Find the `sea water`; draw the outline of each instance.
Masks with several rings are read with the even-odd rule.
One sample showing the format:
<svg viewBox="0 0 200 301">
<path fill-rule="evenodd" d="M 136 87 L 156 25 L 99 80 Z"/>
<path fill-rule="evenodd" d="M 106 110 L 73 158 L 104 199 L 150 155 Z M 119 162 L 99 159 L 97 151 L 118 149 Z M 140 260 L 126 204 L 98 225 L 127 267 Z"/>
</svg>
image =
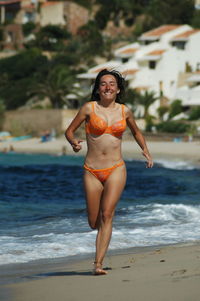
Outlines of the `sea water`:
<svg viewBox="0 0 200 301">
<path fill-rule="evenodd" d="M 76 255 L 81 255 L 94 252 L 96 231 L 89 228 L 87 221 L 86 208 L 82 183 L 83 169 L 83 158 L 78 156 L 28 155 L 26 154 L 0 154 L 0 265 L 12 263 L 21 263 L 39 259 L 48 259 L 66 257 Z M 175 162 L 167 160 L 162 160 L 156 163 L 153 169 L 146 169 L 143 161 L 126 160 L 128 176 L 125 189 L 118 204 L 113 224 L 113 233 L 110 248 L 114 250 L 132 247 L 151 246 L 166 244 L 189 242 L 200 240 L 200 169 L 185 162 Z"/>
</svg>

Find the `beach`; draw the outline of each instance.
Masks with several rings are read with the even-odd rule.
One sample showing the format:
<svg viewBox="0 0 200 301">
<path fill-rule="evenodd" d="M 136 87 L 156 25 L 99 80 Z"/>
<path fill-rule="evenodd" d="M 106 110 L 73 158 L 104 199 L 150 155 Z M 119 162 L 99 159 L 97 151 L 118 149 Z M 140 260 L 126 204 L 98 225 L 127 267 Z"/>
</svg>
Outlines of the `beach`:
<svg viewBox="0 0 200 301">
<path fill-rule="evenodd" d="M 1 278 L 2 284 L 0 292 L 0 299 L 7 301 L 52 301 L 56 300 L 61 301 L 67 300 L 68 301 L 91 300 L 98 301 L 102 300 L 119 301 L 123 300 L 130 301 L 136 300 L 137 301 L 199 301 L 200 263 L 200 241 L 194 241 L 189 243 L 168 244 L 159 246 L 135 247 L 135 248 L 116 250 L 110 250 L 106 256 L 104 265 L 108 271 L 108 275 L 104 276 L 92 276 L 92 269 L 93 254 L 88 254 L 85 258 L 78 255 L 73 257 L 71 261 L 64 259 L 66 258 L 30 261 L 26 263 L 22 263 L 6 265 L 1 267 Z M 199 166 L 200 162 L 200 141 L 187 142 L 181 141 L 177 142 L 171 141 L 154 141 L 148 140 L 148 146 L 155 161 L 166 161 L 169 165 L 171 160 L 173 162 L 189 165 Z M 30 154 L 49 154 L 54 156 L 71 155 L 75 158 L 86 153 L 86 142 L 82 144 L 83 148 L 80 154 L 74 154 L 64 137 L 47 142 L 42 143 L 39 138 L 33 138 L 21 141 L 0 142 L 0 152 L 9 151 L 12 145 L 12 152 Z M 142 157 L 140 149 L 133 139 L 125 139 L 123 142 L 123 155 L 126 160 L 146 160 Z M 177 205 L 176 208 L 183 210 L 183 205 Z M 157 211 L 162 209 L 162 207 L 154 207 Z M 163 204 L 163 208 L 167 207 Z"/>
<path fill-rule="evenodd" d="M 167 301 L 171 300 L 176 301 L 199 301 L 200 263 L 200 243 L 184 244 L 152 248 L 142 248 L 139 250 L 128 250 L 125 254 L 113 255 L 107 255 L 105 261 L 105 266 L 108 270 L 107 276 L 93 276 L 91 272 L 92 266 L 91 259 L 79 261 L 67 265 L 63 263 L 62 266 L 55 264 L 53 268 L 49 271 L 45 266 L 39 265 L 39 269 L 34 273 L 24 274 L 23 282 L 8 285 L 4 287 L 4 296 L 8 296 L 3 300 L 28 301 L 52 301 L 56 300 L 63 301 L 70 300 L 68 301 L 89 300 L 100 301 L 104 300 L 117 301 L 125 300 L 130 301 L 136 300 L 139 301 Z"/>
<path fill-rule="evenodd" d="M 64 137 L 62 137 L 46 142 L 42 143 L 40 138 L 33 138 L 20 141 L 10 141 L 0 142 L 0 152 L 10 151 L 9 150 L 11 147 L 15 152 L 22 153 L 38 153 L 60 155 L 62 154 L 78 156 L 84 156 L 86 152 L 86 143 L 87 142 L 83 141 L 82 146 L 82 151 L 76 154 L 73 152 L 71 147 Z M 200 141 L 191 141 L 193 142 L 181 141 L 177 142 L 171 141 L 156 141 L 148 140 L 148 146 L 154 160 L 165 159 L 179 161 L 183 161 L 192 162 L 198 166 L 200 163 Z M 139 147 L 133 138 L 127 139 L 123 140 L 122 147 L 123 157 L 126 159 L 134 159 L 139 160 L 144 158 L 141 155 L 141 151 Z"/>
</svg>

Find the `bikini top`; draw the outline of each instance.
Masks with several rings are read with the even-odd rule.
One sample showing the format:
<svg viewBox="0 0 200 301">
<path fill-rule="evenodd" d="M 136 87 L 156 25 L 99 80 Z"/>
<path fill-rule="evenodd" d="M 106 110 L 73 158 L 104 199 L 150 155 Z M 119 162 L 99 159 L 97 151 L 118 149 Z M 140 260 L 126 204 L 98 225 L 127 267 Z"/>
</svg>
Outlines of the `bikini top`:
<svg viewBox="0 0 200 301">
<path fill-rule="evenodd" d="M 121 137 L 126 128 L 126 121 L 124 109 L 126 107 L 122 104 L 121 106 L 122 110 L 122 118 L 121 120 L 116 122 L 110 126 L 108 126 L 107 122 L 100 117 L 95 113 L 95 101 L 91 102 L 92 107 L 92 111 L 90 115 L 90 119 L 86 122 L 85 127 L 87 135 L 88 134 L 92 134 L 98 136 L 99 136 L 106 133 L 106 134 L 110 134 L 116 137 Z"/>
</svg>

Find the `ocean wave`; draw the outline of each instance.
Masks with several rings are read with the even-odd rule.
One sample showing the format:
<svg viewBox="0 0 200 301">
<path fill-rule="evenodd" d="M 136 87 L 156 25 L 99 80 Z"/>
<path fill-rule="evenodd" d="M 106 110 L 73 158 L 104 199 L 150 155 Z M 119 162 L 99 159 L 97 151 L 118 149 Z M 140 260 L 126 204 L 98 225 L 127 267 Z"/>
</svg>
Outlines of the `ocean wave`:
<svg viewBox="0 0 200 301">
<path fill-rule="evenodd" d="M 200 234 L 199 230 L 200 224 L 200 205 L 196 206 L 180 204 L 165 204 L 153 203 L 155 204 L 129 206 L 128 208 L 121 208 L 120 210 L 126 210 L 127 214 L 123 216 L 119 216 L 114 220 L 113 229 L 113 237 L 110 245 L 110 249 L 115 249 L 144 246 L 167 244 L 182 242 L 188 242 L 200 240 Z M 89 231 L 79 232 L 77 227 L 77 232 L 66 232 L 67 227 L 64 233 L 51 232 L 47 233 L 35 233 L 26 237 L 22 236 L 18 237 L 7 235 L 0 237 L 1 250 L 0 255 L 0 264 L 27 262 L 34 260 L 48 258 L 57 258 L 94 252 L 96 231 L 91 231 L 87 225 L 84 219 L 81 226 Z M 64 220 L 59 222 L 60 225 L 67 225 L 69 221 Z M 51 227 L 51 231 L 56 225 L 54 220 L 54 227 Z M 70 223 L 75 223 L 72 219 Z"/>
<path fill-rule="evenodd" d="M 96 231 L 90 229 L 87 222 L 86 209 L 82 184 L 82 169 L 80 169 L 81 159 L 70 161 L 68 157 L 59 159 L 48 156 L 13 156 L 11 163 L 8 155 L 7 160 L 11 168 L 2 167 L 0 174 L 0 219 L 1 223 L 0 236 L 0 264 L 27 262 L 33 260 L 49 258 L 57 258 L 94 252 Z M 165 167 L 157 162 L 154 169 L 145 169 L 145 162 L 135 161 L 126 162 L 128 174 L 126 187 L 117 208 L 113 224 L 113 235 L 110 248 L 113 249 L 164 244 L 200 240 L 200 216 L 199 169 L 187 170 L 189 163 L 182 165 L 180 172 L 180 162 L 176 164 L 172 161 L 173 169 Z M 19 168 L 13 168 L 16 161 Z"/>
<path fill-rule="evenodd" d="M 168 204 L 150 203 L 152 204 L 129 206 L 124 208 L 118 209 L 121 211 L 125 211 L 126 213 L 125 215 L 119 216 L 119 220 L 127 219 L 127 214 L 129 217 L 129 219 L 133 219 L 137 224 L 141 224 L 143 225 L 147 224 L 151 225 L 152 220 L 158 224 L 174 222 L 178 223 L 178 222 L 182 223 L 191 222 L 196 222 L 200 223 L 200 205 L 195 206 L 182 204 Z"/>
<path fill-rule="evenodd" d="M 190 162 L 184 161 L 167 160 L 165 159 L 159 159 L 155 160 L 155 163 L 160 165 L 165 168 L 179 170 L 192 170 L 197 168 L 197 166 L 196 166 Z"/>
<path fill-rule="evenodd" d="M 33 239 L 29 239 L 29 242 L 22 238 L 7 237 L 7 240 L 1 241 L 1 237 L 0 240 L 1 246 L 0 259 L 0 265 L 12 263 L 23 263 L 28 262 L 33 260 L 53 258 L 57 258 L 92 252 L 94 247 L 95 234 L 93 230 L 88 233 L 56 234 L 42 235 L 33 237 Z M 2 245 L 3 241 L 3 247 Z"/>
</svg>

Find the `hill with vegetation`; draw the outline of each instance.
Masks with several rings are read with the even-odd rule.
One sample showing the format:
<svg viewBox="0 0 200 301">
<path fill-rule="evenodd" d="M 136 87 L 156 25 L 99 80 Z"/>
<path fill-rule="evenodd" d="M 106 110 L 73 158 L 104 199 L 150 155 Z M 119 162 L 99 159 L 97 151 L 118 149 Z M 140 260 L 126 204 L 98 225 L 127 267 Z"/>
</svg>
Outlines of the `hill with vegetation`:
<svg viewBox="0 0 200 301">
<path fill-rule="evenodd" d="M 122 42 L 127 43 L 134 42 L 141 33 L 164 24 L 189 24 L 196 28 L 200 28 L 200 11 L 195 9 L 194 1 L 190 0 L 178 0 L 175 2 L 172 0 L 114 0 L 110 1 L 104 0 L 73 0 L 78 4 L 88 9 L 91 17 L 87 24 L 78 29 L 78 33 L 72 36 L 65 27 L 50 25 L 38 28 L 32 23 L 27 23 L 23 25 L 23 31 L 25 38 L 34 33 L 34 39 L 26 39 L 23 50 L 18 51 L 16 55 L 6 58 L 0 60 L 0 68 L 1 72 L 0 83 L 0 110 L 9 110 L 16 109 L 28 103 L 32 103 L 46 97 L 50 100 L 49 107 L 56 108 L 62 108 L 66 105 L 68 108 L 79 107 L 84 100 L 76 79 L 77 74 L 85 71 L 90 67 L 96 64 L 99 58 L 106 60 L 112 59 L 113 55 L 113 49 Z M 110 35 L 108 27 L 111 22 L 116 29 L 123 25 L 129 30 L 127 35 Z M 78 96 L 79 102 L 69 101 L 66 95 L 72 93 Z M 134 98 L 138 98 L 138 96 L 129 90 L 129 94 Z"/>
</svg>

